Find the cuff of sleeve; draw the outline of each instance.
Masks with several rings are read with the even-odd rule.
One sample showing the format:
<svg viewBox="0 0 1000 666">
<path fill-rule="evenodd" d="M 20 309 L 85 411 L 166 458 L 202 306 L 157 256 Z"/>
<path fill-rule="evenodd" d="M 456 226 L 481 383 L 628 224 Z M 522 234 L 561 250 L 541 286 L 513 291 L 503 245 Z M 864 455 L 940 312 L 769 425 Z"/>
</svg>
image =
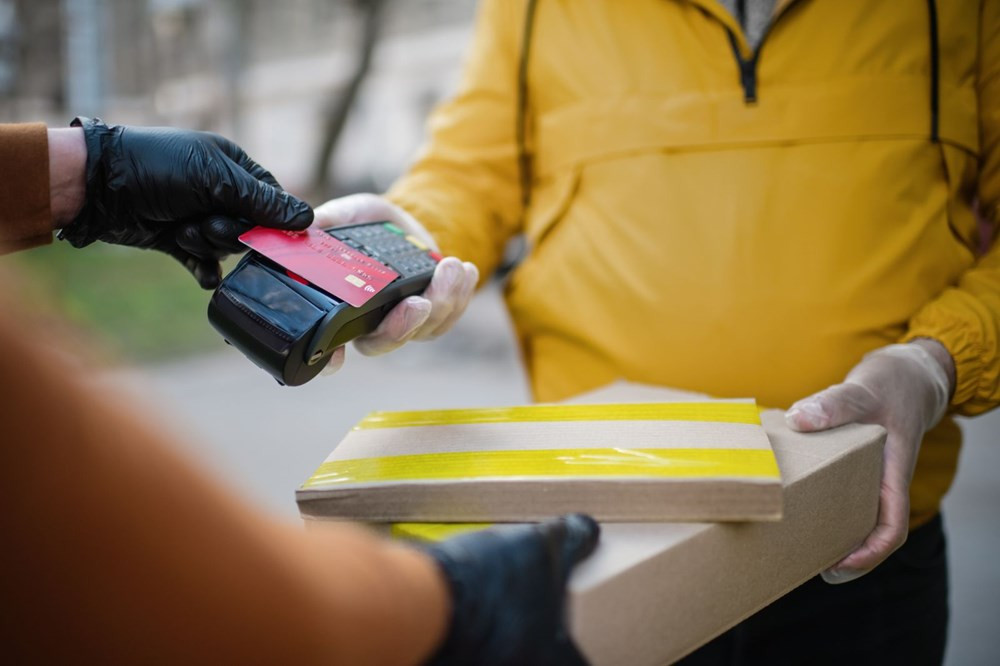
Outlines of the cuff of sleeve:
<svg viewBox="0 0 1000 666">
<path fill-rule="evenodd" d="M 384 198 L 405 211 L 420 223 L 432 237 L 442 253 L 446 256 L 456 255 L 456 249 L 448 241 L 447 227 L 440 223 L 432 207 L 422 205 L 420 198 L 407 196 L 407 192 L 393 188 L 384 194 Z"/>
<path fill-rule="evenodd" d="M 487 225 L 479 222 L 469 207 L 462 205 L 456 197 L 435 191 L 432 187 L 422 187 L 408 183 L 401 187 L 398 183 L 385 194 L 385 198 L 411 215 L 428 231 L 444 256 L 455 256 L 476 265 L 483 279 L 493 272 L 501 260 L 503 247 L 496 239 L 483 231 Z M 462 219 L 462 225 L 455 223 L 453 219 Z M 448 216 L 441 213 L 448 210 Z"/>
<path fill-rule="evenodd" d="M 983 341 L 970 334 L 969 327 L 956 323 L 951 326 L 925 326 L 918 323 L 910 328 L 900 341 L 906 343 L 918 338 L 929 338 L 937 341 L 947 349 L 955 364 L 955 386 L 951 401 L 952 406 L 958 407 L 974 401 L 980 392 L 980 386 L 985 382 L 995 382 L 996 378 L 989 378 L 989 360 L 990 355 Z"/>
<path fill-rule="evenodd" d="M 83 127 L 87 151 L 87 156 L 85 177 L 86 183 L 86 200 L 78 216 L 59 232 L 58 237 L 77 248 L 85 247 L 99 239 L 101 230 L 98 223 L 101 213 L 99 206 L 100 197 L 94 195 L 104 191 L 107 185 L 101 177 L 100 162 L 103 155 L 104 142 L 114 137 L 114 129 L 109 127 L 99 118 L 76 117 L 71 123 L 71 127 Z"/>
<path fill-rule="evenodd" d="M 51 244 L 53 239 L 51 231 L 44 234 L 34 237 L 12 240 L 8 240 L 0 241 L 0 255 L 22 251 Z"/>
<path fill-rule="evenodd" d="M 0 164 L 4 171 L 4 177 L 0 179 L 0 201 L 5 202 L 0 214 L 0 253 L 9 252 L 51 242 L 52 222 L 50 199 L 48 141 L 46 125 L 39 123 L 9 126 L 4 128 L 3 139 L 0 143 Z"/>
</svg>

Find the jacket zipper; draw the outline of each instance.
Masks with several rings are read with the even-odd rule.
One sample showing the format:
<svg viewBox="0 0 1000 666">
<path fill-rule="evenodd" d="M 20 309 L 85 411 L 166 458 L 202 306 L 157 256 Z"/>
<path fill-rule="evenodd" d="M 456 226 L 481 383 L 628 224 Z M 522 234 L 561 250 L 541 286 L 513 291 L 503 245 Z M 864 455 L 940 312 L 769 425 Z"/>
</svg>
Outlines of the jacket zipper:
<svg viewBox="0 0 1000 666">
<path fill-rule="evenodd" d="M 749 59 L 745 59 L 741 54 L 739 44 L 735 34 L 727 30 L 729 35 L 732 48 L 738 64 L 740 77 L 740 83 L 744 93 L 744 102 L 748 105 L 756 104 L 757 100 L 757 77 L 756 70 L 761 47 L 766 36 L 766 31 L 757 47 Z"/>
<path fill-rule="evenodd" d="M 757 67 L 763 46 L 769 34 L 780 19 L 786 15 L 791 7 L 798 4 L 798 0 L 791 0 L 774 16 L 765 29 L 757 46 L 753 51 L 749 59 L 743 57 L 740 48 L 739 41 L 732 30 L 726 27 L 732 49 L 739 68 L 740 84 L 744 93 L 744 102 L 748 105 L 754 105 L 758 102 L 757 89 Z"/>
</svg>

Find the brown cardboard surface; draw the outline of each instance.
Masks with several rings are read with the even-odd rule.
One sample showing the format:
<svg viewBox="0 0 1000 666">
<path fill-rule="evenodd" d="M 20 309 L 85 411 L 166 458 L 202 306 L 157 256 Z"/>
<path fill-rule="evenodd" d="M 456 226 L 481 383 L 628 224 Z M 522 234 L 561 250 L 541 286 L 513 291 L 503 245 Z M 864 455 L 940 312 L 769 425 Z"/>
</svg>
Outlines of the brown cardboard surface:
<svg viewBox="0 0 1000 666">
<path fill-rule="evenodd" d="M 635 523 L 603 524 L 601 541 L 595 553 L 576 570 L 570 581 L 568 601 L 571 634 L 594 666 L 627 664 L 631 666 L 658 665 L 675 661 L 788 592 L 845 556 L 867 535 L 875 524 L 885 431 L 877 426 L 854 425 L 814 434 L 798 434 L 786 428 L 782 412 L 770 409 L 761 415 L 781 470 L 784 489 L 784 517 L 775 523 Z M 583 397 L 581 401 L 649 401 L 690 399 L 690 395 L 649 387 L 619 384 Z"/>
</svg>

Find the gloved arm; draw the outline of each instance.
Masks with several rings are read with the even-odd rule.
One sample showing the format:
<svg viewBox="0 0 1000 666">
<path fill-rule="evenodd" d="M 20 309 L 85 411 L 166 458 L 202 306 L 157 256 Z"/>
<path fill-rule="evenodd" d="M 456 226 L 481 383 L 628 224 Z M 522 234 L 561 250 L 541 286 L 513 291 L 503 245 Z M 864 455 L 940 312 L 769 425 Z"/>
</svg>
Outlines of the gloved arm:
<svg viewBox="0 0 1000 666">
<path fill-rule="evenodd" d="M 587 663 L 568 636 L 564 620 L 564 602 L 566 583 L 573 567 L 592 553 L 600 534 L 597 523 L 587 515 L 574 514 L 542 524 L 510 526 L 460 535 L 428 549 L 443 571 L 452 595 L 451 625 L 444 643 L 429 663 L 433 666 L 476 664 L 483 666 L 579 665 Z"/>
<path fill-rule="evenodd" d="M 67 371 L 66 359 L 51 350 L 68 348 L 66 341 L 47 339 L 45 327 L 21 327 L 26 317 L 0 295 L 0 305 L 8 316 L 0 318 L 0 420 L 4 427 L 0 456 L 0 530 L 0 588 L 6 612 L 0 626 L 0 642 L 9 663 L 161 663 L 398 665 L 423 663 L 436 654 L 436 664 L 561 664 L 557 657 L 573 654 L 562 634 L 562 598 L 570 568 L 592 550 L 598 528 L 586 518 L 572 517 L 536 526 L 518 526 L 468 535 L 422 549 L 376 537 L 371 531 L 340 522 L 310 530 L 272 518 L 241 499 L 181 453 L 169 427 L 105 385 L 95 385 L 85 374 Z"/>
<path fill-rule="evenodd" d="M 902 545 L 907 536 L 909 516 L 909 490 L 921 442 L 925 433 L 938 423 L 947 408 L 955 383 L 954 363 L 946 349 L 935 340 L 919 339 L 910 343 L 892 345 L 870 352 L 848 374 L 843 382 L 797 402 L 785 413 L 789 427 L 802 432 L 820 431 L 853 422 L 883 425 L 888 433 L 885 446 L 877 525 L 860 546 L 823 575 L 826 582 L 837 583 L 852 580 L 871 570 Z"/>
<path fill-rule="evenodd" d="M 307 204 L 284 192 L 271 174 L 253 160 L 236 144 L 215 134 L 174 129 L 109 126 L 97 119 L 77 118 L 72 125 L 82 127 L 86 150 L 85 195 L 82 207 L 58 236 L 81 248 L 97 240 L 165 252 L 185 265 L 205 289 L 215 288 L 221 278 L 220 257 L 245 250 L 236 238 L 254 225 L 296 230 L 305 229 L 312 221 L 313 213 Z"/>
<path fill-rule="evenodd" d="M 453 257 L 446 257 L 439 262 L 430 284 L 422 296 L 410 296 L 389 312 L 375 331 L 354 341 L 355 349 L 366 355 L 376 355 L 390 352 L 410 340 L 428 340 L 438 337 L 450 329 L 466 308 L 473 295 L 479 276 L 476 266 Z M 316 226 L 331 227 L 380 221 L 390 221 L 423 241 L 426 245 L 437 250 L 435 241 L 422 225 L 406 212 L 383 198 L 373 194 L 357 194 L 325 202 L 315 210 Z M 344 359 L 344 347 L 333 353 L 324 374 L 340 369 Z"/>
</svg>

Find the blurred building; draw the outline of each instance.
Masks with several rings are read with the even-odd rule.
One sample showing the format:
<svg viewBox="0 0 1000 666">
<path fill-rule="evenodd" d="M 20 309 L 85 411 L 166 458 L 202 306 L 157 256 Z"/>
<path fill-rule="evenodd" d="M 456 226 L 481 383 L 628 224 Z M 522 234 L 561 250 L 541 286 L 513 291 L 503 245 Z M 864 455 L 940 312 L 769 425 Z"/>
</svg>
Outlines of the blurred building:
<svg viewBox="0 0 1000 666">
<path fill-rule="evenodd" d="M 39 120 L 64 126 L 73 115 L 98 115 L 119 123 L 165 124 L 217 131 L 235 138 L 292 189 L 304 190 L 313 178 L 327 120 L 356 70 L 366 35 L 366 21 L 373 6 L 381 6 L 371 64 L 339 141 L 333 167 L 338 191 L 383 188 L 400 172 L 420 141 L 427 112 L 454 84 L 473 14 L 476 0 L 285 0 L 279 3 L 257 0 L 0 0 L 0 121 Z"/>
</svg>

